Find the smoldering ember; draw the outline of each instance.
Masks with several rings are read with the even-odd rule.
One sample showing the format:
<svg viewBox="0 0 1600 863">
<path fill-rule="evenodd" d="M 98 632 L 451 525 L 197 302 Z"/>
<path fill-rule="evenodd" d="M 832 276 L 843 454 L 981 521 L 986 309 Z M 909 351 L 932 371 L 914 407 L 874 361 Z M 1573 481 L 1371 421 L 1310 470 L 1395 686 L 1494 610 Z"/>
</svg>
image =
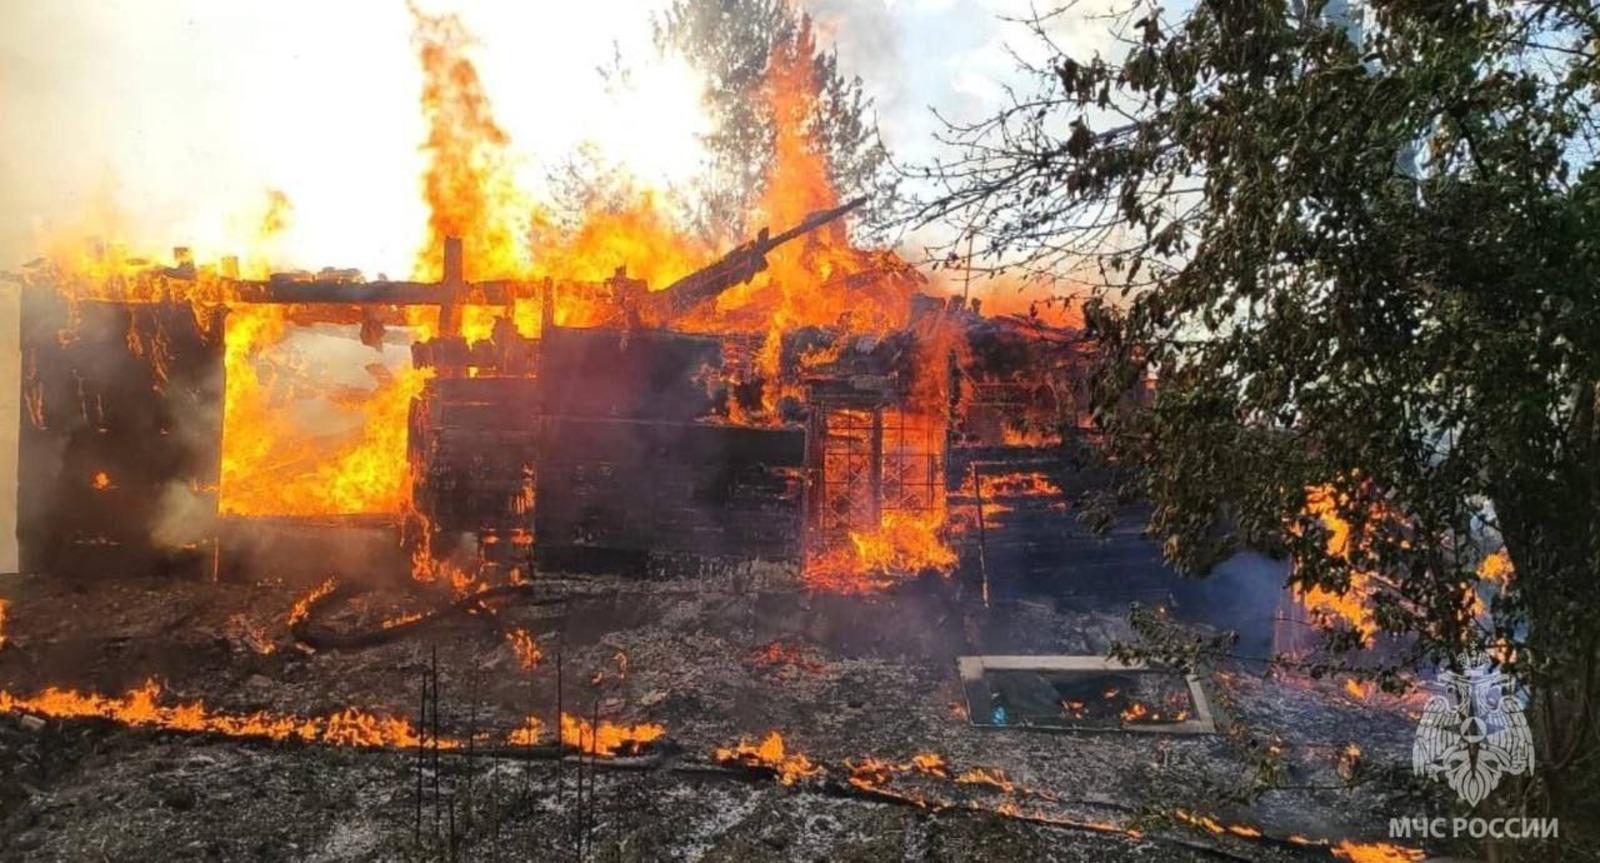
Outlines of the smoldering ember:
<svg viewBox="0 0 1600 863">
<path fill-rule="evenodd" d="M 83 2 L 6 10 L 6 87 L 59 95 L 64 105 L 2 121 L 51 141 L 50 110 L 106 117 L 76 160 L 30 144 L 7 157 L 1 182 L 22 222 L 0 224 L 15 439 L 15 572 L 0 575 L 0 860 L 973 861 L 1600 859 L 1600 632 L 1593 584 L 1600 547 L 1593 143 L 1598 6 L 1549 0 L 1496 3 L 840 3 L 817 0 L 666 0 L 662 2 L 465 9 L 157 4 L 133 17 Z M 273 118 L 267 135 L 188 105 L 165 62 L 176 56 L 184 79 L 353 120 Z M 172 193 L 114 195 L 95 215 L 29 177 L 75 182 L 173 158 Z M 207 176 L 220 151 L 278 166 L 247 202 Z M 380 180 L 399 197 L 364 199 L 360 177 L 387 164 L 415 166 Z M 203 37 L 212 31 L 260 42 L 235 59 Z M 96 55 L 136 58 L 107 91 Z M 414 79 L 388 81 L 396 51 Z"/>
</svg>

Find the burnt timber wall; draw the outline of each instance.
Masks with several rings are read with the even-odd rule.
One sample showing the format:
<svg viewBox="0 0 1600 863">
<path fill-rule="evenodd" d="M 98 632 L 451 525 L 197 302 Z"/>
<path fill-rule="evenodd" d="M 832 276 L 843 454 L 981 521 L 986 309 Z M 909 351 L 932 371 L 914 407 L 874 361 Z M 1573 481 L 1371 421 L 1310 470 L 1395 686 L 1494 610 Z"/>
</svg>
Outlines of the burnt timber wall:
<svg viewBox="0 0 1600 863">
<path fill-rule="evenodd" d="M 755 428 L 700 421 L 714 408 L 705 373 L 723 366 L 719 339 L 660 331 L 556 328 L 544 333 L 538 382 L 539 428 L 534 516 L 536 549 L 542 557 L 571 561 L 583 551 L 694 555 L 794 560 L 800 555 L 805 433 L 801 428 Z"/>
<path fill-rule="evenodd" d="M 176 483 L 215 510 L 215 490 L 218 484 L 223 396 L 223 311 L 200 311 L 187 303 L 116 303 L 82 300 L 71 304 L 56 290 L 35 285 L 22 290 L 20 340 L 22 356 L 17 527 L 20 571 L 69 576 L 122 576 L 196 571 L 209 566 L 213 550 L 199 545 L 166 549 L 152 539 L 169 488 Z"/>
<path fill-rule="evenodd" d="M 538 421 L 534 378 L 475 378 L 457 377 L 432 379 L 412 407 L 408 431 L 409 460 L 421 468 L 414 471 L 413 500 L 418 509 L 427 515 L 434 530 L 472 532 L 531 529 Z"/>
</svg>

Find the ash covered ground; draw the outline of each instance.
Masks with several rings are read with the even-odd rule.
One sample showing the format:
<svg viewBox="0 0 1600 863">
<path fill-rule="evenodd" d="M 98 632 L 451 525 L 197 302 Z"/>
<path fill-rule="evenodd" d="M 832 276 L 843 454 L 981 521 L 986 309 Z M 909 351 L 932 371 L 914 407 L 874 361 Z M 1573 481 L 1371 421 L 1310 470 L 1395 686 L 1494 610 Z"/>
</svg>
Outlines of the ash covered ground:
<svg viewBox="0 0 1600 863">
<path fill-rule="evenodd" d="M 985 610 L 934 578 L 868 597 L 808 593 L 787 568 L 754 566 L 661 579 L 541 575 L 530 592 L 489 611 L 445 615 L 384 642 L 355 649 L 309 649 L 285 624 L 294 604 L 320 582 L 311 572 L 230 583 L 7 578 L 0 588 L 12 601 L 0 663 L 0 687 L 22 697 L 54 685 L 115 696 L 156 678 L 162 705 L 203 701 L 208 711 L 326 716 L 351 707 L 416 719 L 423 676 L 438 658 L 442 734 L 477 737 L 474 752 L 425 753 L 251 740 L 12 712 L 0 718 L 0 858 L 21 860 L 236 859 L 376 860 L 449 859 L 744 860 L 940 860 L 1329 859 L 1329 850 L 1300 841 L 1382 840 L 1391 816 L 1427 811 L 1438 795 L 1408 778 L 1414 707 L 1383 695 L 1361 704 L 1331 684 L 1262 677 L 1245 665 L 1212 667 L 1203 675 L 1222 716 L 1222 734 L 1189 736 L 978 728 L 968 723 L 955 658 L 963 654 L 1103 654 L 1130 634 L 1123 615 L 1039 599 L 1005 598 Z M 530 714 L 554 725 L 558 653 L 565 711 L 609 721 L 660 723 L 666 734 L 636 758 L 560 760 L 503 744 Z M 313 609 L 318 631 L 361 632 L 440 603 L 438 588 L 413 584 L 347 583 Z M 786 787 L 765 771 L 717 764 L 715 750 L 773 733 L 823 771 Z M 850 782 L 870 760 L 900 766 L 931 752 L 943 760 L 937 772 L 891 767 L 865 788 Z M 507 635 L 519 629 L 535 638 L 543 658 L 528 670 Z M 979 769 L 1003 782 L 957 782 Z M 1245 796 L 1265 782 L 1279 788 Z"/>
</svg>

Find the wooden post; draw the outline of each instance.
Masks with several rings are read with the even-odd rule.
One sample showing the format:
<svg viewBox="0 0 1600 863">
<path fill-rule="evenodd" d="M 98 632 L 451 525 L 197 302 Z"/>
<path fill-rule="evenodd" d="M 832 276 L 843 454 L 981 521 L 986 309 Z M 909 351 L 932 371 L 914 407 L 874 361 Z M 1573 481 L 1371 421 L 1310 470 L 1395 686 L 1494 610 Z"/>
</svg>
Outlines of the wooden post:
<svg viewBox="0 0 1600 863">
<path fill-rule="evenodd" d="M 552 277 L 546 277 L 543 283 L 541 294 L 540 321 L 540 331 L 541 337 L 554 326 L 555 302 L 555 286 Z"/>
<path fill-rule="evenodd" d="M 459 237 L 448 237 L 444 239 L 443 254 L 443 274 L 440 285 L 449 298 L 440 305 L 439 330 L 440 336 L 453 336 L 459 334 L 461 322 L 461 310 L 453 301 L 455 292 L 465 286 L 462 241 Z"/>
</svg>

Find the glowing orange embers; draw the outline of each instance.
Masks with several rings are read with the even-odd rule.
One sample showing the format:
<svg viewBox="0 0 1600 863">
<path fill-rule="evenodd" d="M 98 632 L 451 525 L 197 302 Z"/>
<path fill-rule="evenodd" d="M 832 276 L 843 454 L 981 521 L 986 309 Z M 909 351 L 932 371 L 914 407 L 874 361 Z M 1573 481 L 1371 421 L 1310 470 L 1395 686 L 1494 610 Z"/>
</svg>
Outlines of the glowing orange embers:
<svg viewBox="0 0 1600 863">
<path fill-rule="evenodd" d="M 380 622 L 381 629 L 391 629 L 408 625 L 422 619 L 423 614 L 415 612 L 410 612 L 387 618 Z"/>
<path fill-rule="evenodd" d="M 1006 446 L 1023 447 L 1037 447 L 1058 446 L 1063 442 L 1059 432 L 1030 429 L 1016 429 L 1007 425 L 1002 431 L 1002 441 Z"/>
<path fill-rule="evenodd" d="M 822 776 L 825 771 L 803 754 L 787 752 L 781 733 L 773 730 L 760 744 L 752 744 L 747 740 L 742 740 L 733 747 L 717 748 L 714 758 L 720 763 L 771 769 L 783 785 L 792 785 L 801 780 Z"/>
<path fill-rule="evenodd" d="M 942 780 L 949 779 L 948 765 L 943 755 L 931 753 L 918 753 L 907 761 L 900 763 L 869 757 L 856 761 L 846 759 L 845 765 L 850 772 L 848 782 L 859 789 L 877 791 L 882 790 L 896 776 L 915 773 Z"/>
<path fill-rule="evenodd" d="M 1375 684 L 1370 681 L 1362 681 L 1352 678 L 1348 678 L 1342 683 L 1344 693 L 1355 701 L 1364 702 L 1371 698 L 1376 690 Z"/>
<path fill-rule="evenodd" d="M 51 687 L 34 696 L 17 696 L 0 689 L 0 712 L 23 712 L 54 718 L 102 718 L 133 726 L 276 740 L 292 740 L 330 745 L 366 747 L 413 747 L 425 742 L 405 717 L 375 715 L 352 707 L 322 718 L 264 712 L 231 714 L 213 711 L 199 701 L 169 707 L 157 703 L 162 688 L 153 679 L 118 698 Z M 460 743 L 441 739 L 440 747 L 453 748 Z"/>
<path fill-rule="evenodd" d="M 602 720 L 597 728 L 588 721 L 563 713 L 560 718 L 562 743 L 583 753 L 606 757 L 616 756 L 619 751 L 629 754 L 636 754 L 649 744 L 665 735 L 665 726 L 653 723 L 642 723 L 634 725 L 616 724 Z"/>
<path fill-rule="evenodd" d="M 9 601 L 0 597 L 0 648 L 4 647 L 8 640 L 6 635 L 7 613 L 9 605 Z"/>
<path fill-rule="evenodd" d="M 1007 506 L 997 501 L 1020 498 L 1043 498 L 1058 501 L 1062 500 L 1062 491 L 1058 484 L 1046 473 L 1034 471 L 1015 471 L 995 474 L 979 473 L 982 496 L 986 504 L 986 511 L 995 511 Z M 964 481 L 962 491 L 972 494 L 973 484 L 970 476 Z"/>
<path fill-rule="evenodd" d="M 751 657 L 751 663 L 754 667 L 772 669 L 780 673 L 787 668 L 815 674 L 825 671 L 824 663 L 815 658 L 815 650 L 805 645 L 786 643 L 780 640 L 775 640 L 756 652 Z"/>
<path fill-rule="evenodd" d="M 1260 838 L 1263 834 L 1259 829 L 1251 825 L 1239 824 L 1223 824 L 1211 816 L 1193 813 L 1182 809 L 1176 809 L 1171 813 L 1175 821 L 1219 835 L 1230 834 L 1244 838 L 1251 839 Z"/>
</svg>

